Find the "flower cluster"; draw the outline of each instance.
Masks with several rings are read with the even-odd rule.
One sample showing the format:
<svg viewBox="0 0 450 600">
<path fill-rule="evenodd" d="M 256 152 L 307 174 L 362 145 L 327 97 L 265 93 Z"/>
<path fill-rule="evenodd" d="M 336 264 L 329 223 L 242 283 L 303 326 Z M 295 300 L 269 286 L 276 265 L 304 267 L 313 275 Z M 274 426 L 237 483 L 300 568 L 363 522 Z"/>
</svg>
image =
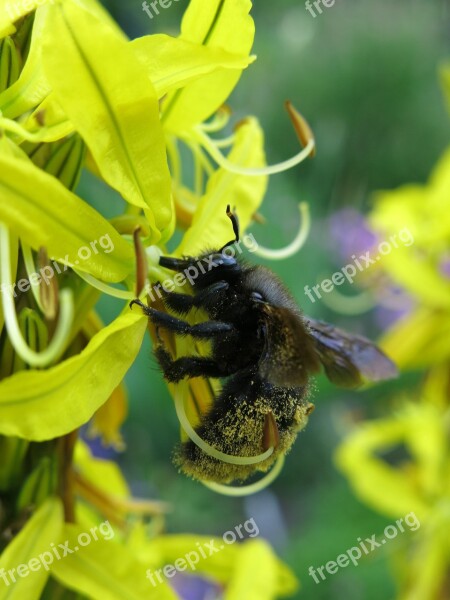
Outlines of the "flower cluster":
<svg viewBox="0 0 450 600">
<path fill-rule="evenodd" d="M 120 427 L 128 409 L 122 379 L 140 350 L 148 319 L 128 309 L 128 301 L 144 294 L 149 285 L 168 277 L 157 261 L 177 227 L 184 233 L 174 255 L 196 255 L 230 236 L 224 208 L 231 201 L 238 206 L 242 232 L 251 224 L 264 198 L 269 175 L 293 167 L 314 153 L 314 137 L 302 116 L 288 102 L 287 109 L 302 147 L 297 155 L 277 165 L 266 166 L 263 132 L 256 118 L 248 117 L 220 137 L 232 115 L 224 104 L 245 69 L 256 58 L 250 54 L 255 33 L 250 0 L 190 0 L 178 37 L 151 35 L 130 41 L 97 0 L 42 0 L 34 2 L 0 0 L 0 358 L 0 492 L 0 528 L 12 540 L 0 557 L 0 568 L 26 563 L 52 543 L 76 540 L 78 533 L 107 519 L 118 529 L 113 541 L 104 540 L 17 583 L 17 593 L 29 599 L 38 598 L 44 588 L 49 595 L 61 585 L 90 597 L 120 597 L 120 590 L 128 589 L 130 598 L 174 598 L 174 592 L 166 583 L 153 592 L 140 575 L 141 565 L 170 563 L 192 539 L 147 538 L 143 519 L 164 513 L 161 503 L 134 499 L 115 464 L 94 458 L 76 433 L 86 423 L 109 444 L 121 447 Z M 278 562 L 267 545 L 260 540 L 225 549 L 219 564 L 207 563 L 206 571 L 228 590 L 227 599 L 247 597 L 255 580 L 267 599 L 292 591 L 296 584 L 289 570 Z M 122 213 L 110 219 L 75 192 L 83 168 L 122 196 Z M 182 401 L 191 425 L 195 425 L 194 406 L 205 410 L 212 400 L 211 387 L 198 380 L 184 387 Z M 259 254 L 279 259 L 299 249 L 309 228 L 307 208 L 301 204 L 302 226 L 295 241 L 280 251 L 258 248 Z M 102 293 L 118 299 L 120 315 L 105 327 L 94 308 Z M 15 295 L 15 283 L 23 279 L 32 283 Z M 247 565 L 245 579 L 240 574 L 239 563 Z M 178 342 L 172 338 L 168 340 L 176 354 Z M 108 251 L 96 243 L 108 239 Z M 37 277 L 51 269 L 52 277 Z"/>
<path fill-rule="evenodd" d="M 369 220 L 377 235 L 387 237 L 398 229 L 399 222 L 407 227 L 414 237 L 415 243 L 385 257 L 382 268 L 384 275 L 412 299 L 412 308 L 385 333 L 382 346 L 404 370 L 427 369 L 420 390 L 397 399 L 393 416 L 359 424 L 346 438 L 336 454 L 337 465 L 348 477 L 356 495 L 377 511 L 392 517 L 398 517 L 412 510 L 423 523 L 419 534 L 398 551 L 395 571 L 400 591 L 399 599 L 426 598 L 431 600 L 447 597 L 449 584 L 450 546 L 448 536 L 450 521 L 450 285 L 448 274 L 448 262 L 450 255 L 450 198 L 448 193 L 450 177 L 450 155 L 447 149 L 434 171 L 428 185 L 407 185 L 397 190 L 378 194 Z M 447 90 L 450 70 L 443 72 Z M 402 460 L 391 460 L 399 448 Z"/>
</svg>

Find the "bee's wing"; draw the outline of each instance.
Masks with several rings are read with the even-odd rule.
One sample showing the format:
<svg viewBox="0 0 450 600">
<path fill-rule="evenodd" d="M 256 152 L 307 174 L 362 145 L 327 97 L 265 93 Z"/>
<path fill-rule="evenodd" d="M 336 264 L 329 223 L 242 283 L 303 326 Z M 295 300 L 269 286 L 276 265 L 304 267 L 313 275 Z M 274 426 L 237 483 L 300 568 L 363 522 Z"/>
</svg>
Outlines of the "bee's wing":
<svg viewBox="0 0 450 600">
<path fill-rule="evenodd" d="M 398 373 L 396 366 L 375 344 L 366 338 L 361 336 L 350 334 L 325 322 L 304 317 L 311 337 L 315 343 L 317 353 L 329 380 L 338 385 L 345 387 L 355 387 L 362 384 L 366 381 L 379 381 L 396 377 Z"/>
</svg>

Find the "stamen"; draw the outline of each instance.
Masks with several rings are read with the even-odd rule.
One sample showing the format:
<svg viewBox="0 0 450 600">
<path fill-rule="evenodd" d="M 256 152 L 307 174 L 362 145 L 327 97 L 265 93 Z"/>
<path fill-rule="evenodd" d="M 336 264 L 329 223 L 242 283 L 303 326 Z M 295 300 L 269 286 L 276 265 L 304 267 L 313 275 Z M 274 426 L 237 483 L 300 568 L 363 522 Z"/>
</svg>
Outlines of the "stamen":
<svg viewBox="0 0 450 600">
<path fill-rule="evenodd" d="M 76 269 L 72 267 L 73 271 L 82 279 L 87 283 L 93 287 L 106 294 L 112 297 L 127 300 L 133 300 L 136 296 L 134 292 L 115 288 L 97 279 L 91 275 L 82 271 Z"/>
<path fill-rule="evenodd" d="M 186 143 L 191 150 L 194 160 L 194 191 L 197 196 L 201 197 L 203 193 L 203 189 L 204 184 L 203 179 L 203 171 L 202 160 L 200 156 L 200 150 L 197 145 L 190 143 Z"/>
<path fill-rule="evenodd" d="M 216 139 L 212 140 L 216 146 L 216 147 L 220 148 L 224 148 L 232 146 L 236 138 L 235 134 L 233 134 L 229 136 L 230 137 L 220 139 Z"/>
<path fill-rule="evenodd" d="M 214 171 L 214 167 L 210 162 L 200 146 L 194 142 L 188 137 L 180 134 L 180 138 L 190 149 L 194 157 L 197 167 L 197 162 L 204 169 L 208 176 L 212 175 Z"/>
<path fill-rule="evenodd" d="M 45 127 L 35 132 L 30 132 L 15 121 L 5 118 L 0 116 L 0 128 L 20 136 L 24 140 L 36 143 L 43 142 L 49 142 L 57 140 L 68 135 L 73 132 L 73 125 L 68 121 L 54 125 L 50 127 Z"/>
<path fill-rule="evenodd" d="M 5 224 L 0 223 L 0 276 L 7 289 L 3 295 L 3 307 L 5 319 L 5 325 L 12 345 L 19 356 L 29 365 L 33 367 L 45 367 L 56 361 L 63 354 L 70 337 L 74 313 L 73 296 L 72 291 L 67 288 L 61 291 L 59 316 L 54 335 L 49 345 L 43 352 L 37 353 L 29 347 L 23 337 L 18 323 L 12 291 L 12 277 L 10 265 L 10 254 L 9 231 Z"/>
<path fill-rule="evenodd" d="M 41 305 L 42 305 L 44 314 L 47 319 L 53 321 L 57 315 L 59 303 L 59 292 L 58 281 L 56 277 L 52 277 L 45 285 L 41 280 L 39 288 Z M 46 272 L 42 269 L 51 268 L 46 250 L 44 247 L 40 247 L 38 254 L 38 265 L 41 272 Z"/>
<path fill-rule="evenodd" d="M 166 143 L 167 153 L 169 158 L 170 168 L 171 174 L 175 182 L 179 185 L 181 184 L 181 176 L 182 172 L 180 156 L 179 151 L 177 145 L 177 141 L 175 137 L 168 135 L 166 137 Z"/>
<path fill-rule="evenodd" d="M 200 125 L 201 129 L 206 132 L 216 132 L 222 130 L 228 123 L 232 113 L 231 109 L 227 105 L 223 105 L 216 113 L 212 120 L 208 123 L 204 123 Z"/>
<path fill-rule="evenodd" d="M 32 273 L 36 273 L 36 269 L 32 253 L 31 247 L 22 240 L 20 240 L 25 267 L 29 280 Z M 44 312 L 44 308 L 41 301 L 39 289 L 39 286 L 31 285 L 31 291 L 33 295 L 37 305 L 43 314 Z"/>
<path fill-rule="evenodd" d="M 344 315 L 354 315 L 363 314 L 369 311 L 375 307 L 377 303 L 371 292 L 364 291 L 357 295 L 349 296 L 342 294 L 335 289 L 333 291 L 329 294 L 323 294 L 322 299 L 323 303 L 334 311 Z"/>
<path fill-rule="evenodd" d="M 272 446 L 262 454 L 251 457 L 234 456 L 222 452 L 211 446 L 201 438 L 193 428 L 190 423 L 185 412 L 184 399 L 186 388 L 186 384 L 180 384 L 175 392 L 175 405 L 177 416 L 184 431 L 195 444 L 205 453 L 223 462 L 238 465 L 252 465 L 262 462 L 268 458 L 273 454 L 274 449 Z"/>
<path fill-rule="evenodd" d="M 146 253 L 139 234 L 140 232 L 140 227 L 137 227 L 133 233 L 134 246 L 136 259 L 136 296 L 139 297 L 146 284 L 147 280 L 148 267 Z"/>
<path fill-rule="evenodd" d="M 228 160 L 221 152 L 219 148 L 209 136 L 205 132 L 204 128 L 197 126 L 193 129 L 193 133 L 198 142 L 203 146 L 214 160 L 223 168 L 235 174 L 253 176 L 270 175 L 282 172 L 296 166 L 315 153 L 315 140 L 311 130 L 305 119 L 295 109 L 290 103 L 286 103 L 286 107 L 293 124 L 298 137 L 302 145 L 306 144 L 303 149 L 296 155 L 287 160 L 277 164 L 260 168 L 254 168 L 237 165 Z"/>
<path fill-rule="evenodd" d="M 301 219 L 300 227 L 296 237 L 288 246 L 278 250 L 269 249 L 259 245 L 254 251 L 255 254 L 263 258 L 274 260 L 283 260 L 297 253 L 303 246 L 309 234 L 311 226 L 309 207 L 307 203 L 303 202 L 299 204 L 299 208 Z"/>
<path fill-rule="evenodd" d="M 274 481 L 281 471 L 284 463 L 284 456 L 280 454 L 274 466 L 268 474 L 259 481 L 249 485 L 243 486 L 230 486 L 216 483 L 211 481 L 201 480 L 202 484 L 213 491 L 224 495 L 236 497 L 250 495 L 258 492 L 266 488 Z"/>
</svg>

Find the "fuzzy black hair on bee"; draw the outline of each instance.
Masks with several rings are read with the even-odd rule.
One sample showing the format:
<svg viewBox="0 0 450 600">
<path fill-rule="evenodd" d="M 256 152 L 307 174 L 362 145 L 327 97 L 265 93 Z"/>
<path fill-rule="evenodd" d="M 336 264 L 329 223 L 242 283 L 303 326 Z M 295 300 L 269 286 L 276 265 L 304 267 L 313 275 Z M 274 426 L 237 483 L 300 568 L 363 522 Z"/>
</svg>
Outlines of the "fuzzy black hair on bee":
<svg viewBox="0 0 450 600">
<path fill-rule="evenodd" d="M 192 293 L 165 292 L 164 303 L 169 312 L 163 312 L 134 300 L 131 304 L 139 304 L 157 329 L 164 328 L 175 334 L 212 342 L 209 356 L 190 355 L 174 359 L 160 339 L 155 349 L 155 355 L 167 381 L 175 384 L 186 378 L 220 378 L 222 386 L 209 411 L 203 415 L 195 431 L 206 444 L 224 454 L 234 457 L 258 457 L 272 448 L 272 453 L 258 463 L 238 464 L 214 457 L 191 440 L 183 443 L 176 453 L 175 461 L 183 471 L 194 478 L 222 483 L 246 479 L 256 471 L 267 471 L 279 456 L 289 451 L 299 431 L 304 428 L 314 407 L 309 400 L 310 378 L 323 367 L 328 378 L 334 383 L 347 387 L 355 387 L 367 380 L 375 381 L 396 376 L 396 367 L 369 339 L 349 334 L 328 324 L 305 317 L 280 279 L 266 267 L 249 265 L 227 252 L 227 248 L 239 240 L 238 218 L 227 206 L 227 214 L 232 223 L 235 238 L 218 250 L 207 251 L 198 257 L 177 258 L 161 256 L 160 266 L 179 272 L 185 272 L 204 259 L 215 267 L 199 273 L 192 287 Z M 193 325 L 181 317 L 189 314 L 196 309 L 202 309 L 208 320 Z"/>
</svg>

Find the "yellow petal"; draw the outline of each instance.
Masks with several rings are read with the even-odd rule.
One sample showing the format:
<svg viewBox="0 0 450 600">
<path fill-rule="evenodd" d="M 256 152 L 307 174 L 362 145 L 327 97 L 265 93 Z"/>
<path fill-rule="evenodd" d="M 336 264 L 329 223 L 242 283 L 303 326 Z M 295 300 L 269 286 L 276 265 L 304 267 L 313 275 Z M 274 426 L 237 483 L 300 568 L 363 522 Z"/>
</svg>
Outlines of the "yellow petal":
<svg viewBox="0 0 450 600">
<path fill-rule="evenodd" d="M 145 68 L 137 59 L 131 47 L 121 35 L 107 23 L 72 2 L 50 6 L 47 22 L 43 56 L 44 69 L 57 100 L 90 149 L 101 173 L 106 182 L 119 191 L 128 202 L 145 209 L 156 241 L 160 240 L 160 232 L 171 222 L 170 180 L 162 128 L 159 119 L 159 107 L 156 95 Z"/>
<path fill-rule="evenodd" d="M 14 23 L 40 6 L 55 0 L 0 0 L 0 39 L 15 32 L 15 28 Z"/>
<path fill-rule="evenodd" d="M 123 384 L 120 384 L 113 392 L 105 404 L 96 412 L 90 425 L 89 436 L 100 436 L 104 445 L 111 446 L 119 451 L 124 449 L 124 443 L 120 431 L 120 429 L 126 418 L 128 411 L 128 405 L 127 394 Z"/>
<path fill-rule="evenodd" d="M 252 5 L 250 0 L 210 0 L 206 3 L 202 0 L 191 0 L 182 22 L 181 40 L 214 48 L 219 48 L 240 56 L 249 55 L 254 40 L 254 23 L 249 13 Z M 242 73 L 241 69 L 213 73 L 188 85 L 183 89 L 170 94 L 164 104 L 163 111 L 163 121 L 166 128 L 172 131 L 183 131 L 207 119 L 225 102 L 237 83 Z"/>
<path fill-rule="evenodd" d="M 260 540 L 245 541 L 239 548 L 239 554 L 234 571 L 227 587 L 225 595 L 225 600 L 262 600 L 273 600 L 281 596 L 292 595 L 298 588 L 298 583 L 292 572 L 277 559 L 267 542 Z"/>
<path fill-rule="evenodd" d="M 425 307 L 421 307 L 394 324 L 384 335 L 380 341 L 380 345 L 387 355 L 391 357 L 400 369 L 409 369 L 429 367 L 446 360 L 450 357 L 450 322 L 449 313 L 445 313 Z"/>
<path fill-rule="evenodd" d="M 380 234 L 382 241 L 390 245 L 391 251 L 380 257 L 379 265 L 390 274 L 393 279 L 417 297 L 421 302 L 437 309 L 450 307 L 450 282 L 439 271 L 439 263 L 443 254 L 448 250 L 448 242 L 450 238 L 450 202 L 448 191 L 450 184 L 450 149 L 446 149 L 434 170 L 427 185 L 407 185 L 392 191 L 380 193 L 375 197 L 375 206 L 370 218 L 372 225 Z"/>
<path fill-rule="evenodd" d="M 233 237 L 233 232 L 228 218 L 225 213 L 226 206 L 231 203 L 236 206 L 242 233 L 247 228 L 254 214 L 262 203 L 267 187 L 267 176 L 260 176 L 254 177 L 234 174 L 220 167 L 210 178 L 206 192 L 199 203 L 190 227 L 183 238 L 182 242 L 175 252 L 180 255 L 197 255 L 208 248 L 220 248 Z M 257 120 L 252 118 L 247 120 L 237 129 L 235 142 L 229 157 L 232 161 L 243 166 L 256 167 L 265 166 L 264 142 L 263 133 Z"/>
<path fill-rule="evenodd" d="M 0 557 L 0 574 L 4 569 L 7 573 L 8 585 L 2 579 L 0 585 L 0 600 L 36 600 L 40 598 L 43 589 L 48 578 L 49 572 L 39 560 L 40 555 L 46 553 L 44 559 L 50 565 L 55 559 L 50 544 L 57 545 L 61 538 L 63 522 L 63 510 L 60 500 L 55 498 L 49 498 L 33 515 L 19 533 L 8 546 Z M 15 582 L 11 582 L 11 578 L 20 565 L 26 565 L 26 569 L 22 567 L 21 570 L 24 576 L 15 575 Z M 27 566 L 31 562 L 32 570 Z M 7 572 L 13 569 L 13 575 Z"/>
<path fill-rule="evenodd" d="M 51 89 L 45 78 L 42 66 L 42 57 L 41 53 L 42 45 L 42 35 L 46 14 L 45 9 L 41 8 L 36 13 L 33 25 L 30 48 L 25 65 L 17 81 L 0 95 L 0 109 L 4 116 L 13 119 L 33 108 L 37 105 L 50 93 Z"/>
<path fill-rule="evenodd" d="M 166 94 L 172 90 L 184 87 L 193 81 L 219 69 L 245 69 L 254 59 L 247 54 L 243 55 L 234 54 L 219 48 L 206 46 L 181 39 L 161 34 L 140 37 L 132 41 L 131 45 L 138 58 L 146 68 L 149 76 L 155 88 L 158 98 L 162 98 Z"/>
<path fill-rule="evenodd" d="M 128 404 L 127 393 L 122 381 L 118 387 L 114 389 L 111 395 L 108 399 L 98 410 L 94 415 L 89 425 L 88 436 L 93 437 L 100 436 L 104 445 L 113 447 L 119 451 L 124 449 L 124 445 L 120 431 L 120 429 L 127 415 Z M 95 336 L 104 326 L 102 321 L 95 311 L 91 311 L 86 320 L 83 326 L 83 332 L 88 340 Z"/>
<path fill-rule="evenodd" d="M 376 452 L 399 444 L 406 443 L 416 434 L 417 421 L 410 419 L 406 413 L 404 418 L 396 418 L 364 423 L 348 436 L 337 450 L 335 457 L 337 465 L 349 480 L 357 496 L 376 510 L 393 517 L 400 517 L 413 511 L 421 521 L 429 514 L 429 508 L 424 499 L 425 495 L 415 480 L 406 470 L 390 466 L 377 456 Z"/>
<path fill-rule="evenodd" d="M 77 469 L 85 479 L 90 481 L 107 493 L 120 498 L 127 498 L 130 494 L 128 485 L 117 464 L 110 460 L 101 459 L 93 456 L 88 446 L 82 440 L 78 440 L 77 444 L 75 448 L 74 461 Z"/>
<path fill-rule="evenodd" d="M 42 371 L 31 370 L 18 373 L 0 382 L 0 433 L 40 441 L 62 436 L 86 423 L 111 394 L 122 379 L 138 353 L 147 324 L 147 319 L 127 311 L 93 337 L 85 349 L 80 353 L 49 369 Z"/>
<path fill-rule="evenodd" d="M 70 549 L 76 547 L 80 549 L 53 564 L 52 575 L 64 586 L 74 590 L 90 598 L 100 598 L 104 600 L 171 600 L 177 600 L 177 597 L 166 582 L 159 583 L 157 587 L 152 588 L 151 583 L 145 578 L 145 565 L 134 559 L 126 548 L 113 540 L 109 533 L 104 540 L 98 533 L 98 540 L 93 540 L 87 545 L 79 546 L 79 535 L 85 533 L 84 528 L 74 525 L 66 524 L 63 534 L 64 539 L 68 540 Z"/>
<path fill-rule="evenodd" d="M 25 133 L 21 132 L 24 138 L 33 142 L 43 142 L 47 143 L 62 139 L 74 132 L 74 126 L 69 120 L 66 114 L 57 101 L 55 95 L 51 92 L 22 123 Z"/>
<path fill-rule="evenodd" d="M 0 153 L 0 191 L 2 195 L 2 201 L 0 205 L 0 219 L 37 251 L 42 246 L 46 247 L 49 256 L 68 265 L 72 265 L 105 281 L 114 282 L 123 280 L 134 268 L 134 254 L 132 248 L 101 215 L 85 202 L 65 188 L 58 180 L 39 169 L 30 162 Z M 80 260 L 79 252 L 83 247 L 89 250 L 89 260 Z M 98 251 L 103 242 L 108 252 Z M 96 243 L 96 253 L 90 243 Z"/>
</svg>

